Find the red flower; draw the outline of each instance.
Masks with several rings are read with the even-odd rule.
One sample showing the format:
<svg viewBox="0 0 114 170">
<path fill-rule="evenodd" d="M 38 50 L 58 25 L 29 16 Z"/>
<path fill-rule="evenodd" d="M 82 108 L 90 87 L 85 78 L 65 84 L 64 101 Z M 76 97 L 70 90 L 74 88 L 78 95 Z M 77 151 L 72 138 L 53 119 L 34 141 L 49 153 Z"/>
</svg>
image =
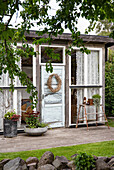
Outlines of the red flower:
<svg viewBox="0 0 114 170">
<path fill-rule="evenodd" d="M 12 121 L 18 121 L 20 117 L 20 115 L 18 115 L 14 114 L 11 118 Z"/>
</svg>

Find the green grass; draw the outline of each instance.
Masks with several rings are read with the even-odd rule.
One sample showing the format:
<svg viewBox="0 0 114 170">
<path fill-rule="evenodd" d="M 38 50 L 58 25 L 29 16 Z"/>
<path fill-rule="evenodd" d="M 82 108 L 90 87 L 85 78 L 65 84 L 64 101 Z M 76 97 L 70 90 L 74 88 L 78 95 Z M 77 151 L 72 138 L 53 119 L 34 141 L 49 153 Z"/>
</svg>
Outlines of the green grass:
<svg viewBox="0 0 114 170">
<path fill-rule="evenodd" d="M 108 119 L 108 123 L 110 127 L 114 127 L 114 120 L 110 119 Z M 106 125 L 107 125 L 107 124 L 106 123 Z"/>
<path fill-rule="evenodd" d="M 49 151 L 53 152 L 54 156 L 62 156 L 62 155 L 66 157 L 70 160 L 72 155 L 76 153 L 85 152 L 88 154 L 99 156 L 106 156 L 110 157 L 110 156 L 114 155 L 114 141 L 105 141 L 107 142 L 102 142 L 86 144 L 71 146 L 65 147 L 61 147 L 46 149 L 35 150 L 29 151 L 14 152 L 6 153 L 0 153 L 0 160 L 5 159 L 3 158 L 8 158 L 13 159 L 17 157 L 21 157 L 22 159 L 26 160 L 28 157 L 33 156 L 37 157 L 39 160 L 41 156 L 42 156 L 44 152 Z"/>
</svg>

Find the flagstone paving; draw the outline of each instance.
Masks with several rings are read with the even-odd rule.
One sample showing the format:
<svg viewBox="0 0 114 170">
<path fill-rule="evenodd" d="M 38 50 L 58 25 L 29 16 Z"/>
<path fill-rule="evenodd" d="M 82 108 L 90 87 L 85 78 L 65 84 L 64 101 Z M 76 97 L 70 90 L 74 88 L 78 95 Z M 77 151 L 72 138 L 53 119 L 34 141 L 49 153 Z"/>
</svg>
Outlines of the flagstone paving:
<svg viewBox="0 0 114 170">
<path fill-rule="evenodd" d="M 114 129 L 112 126 L 109 130 L 107 127 L 108 126 L 101 126 L 95 127 L 97 126 L 91 126 L 88 131 L 86 127 L 72 128 L 60 128 L 48 130 L 43 136 L 28 136 L 24 133 L 20 133 L 16 136 L 18 137 L 10 138 L 4 138 L 4 136 L 2 135 L 0 135 L 0 152 L 13 152 L 31 150 L 42 149 L 47 148 L 65 146 L 77 145 L 81 144 L 92 143 L 104 141 L 109 141 L 114 140 Z"/>
</svg>

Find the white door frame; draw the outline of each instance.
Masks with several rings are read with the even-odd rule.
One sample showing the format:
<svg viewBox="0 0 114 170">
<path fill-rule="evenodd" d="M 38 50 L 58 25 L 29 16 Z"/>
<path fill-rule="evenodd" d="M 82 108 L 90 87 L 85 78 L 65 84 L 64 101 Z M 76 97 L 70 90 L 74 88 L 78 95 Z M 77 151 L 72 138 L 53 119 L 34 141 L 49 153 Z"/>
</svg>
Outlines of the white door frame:
<svg viewBox="0 0 114 170">
<path fill-rule="evenodd" d="M 41 74 L 43 71 L 44 67 L 46 67 L 46 63 L 41 63 L 41 47 L 54 47 L 63 48 L 63 62 L 61 63 L 52 63 L 52 66 L 57 66 L 59 67 L 60 65 L 63 71 L 62 72 L 62 83 L 64 84 L 62 88 L 63 88 L 62 91 L 62 104 L 53 104 L 53 106 L 48 104 L 46 107 L 62 106 L 62 111 L 63 115 L 62 113 L 63 119 L 63 126 L 65 126 L 65 48 L 66 48 L 65 46 L 57 45 L 40 45 L 39 48 L 39 63 L 41 66 Z M 41 86 L 42 92 L 41 99 L 43 99 L 44 95 L 45 95 L 44 92 L 44 85 L 43 87 L 44 83 L 43 81 L 44 79 L 44 74 L 42 74 L 41 79 Z M 43 110 L 44 106 L 44 100 L 42 100 L 41 108 L 41 117 L 43 120 L 44 114 Z"/>
</svg>

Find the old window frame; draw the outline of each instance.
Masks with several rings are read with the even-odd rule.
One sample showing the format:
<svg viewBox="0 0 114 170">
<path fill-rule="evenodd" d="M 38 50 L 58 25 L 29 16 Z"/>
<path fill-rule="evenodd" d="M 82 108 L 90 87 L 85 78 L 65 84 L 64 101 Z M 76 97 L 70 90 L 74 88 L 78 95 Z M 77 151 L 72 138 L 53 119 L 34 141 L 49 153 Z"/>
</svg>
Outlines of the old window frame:
<svg viewBox="0 0 114 170">
<path fill-rule="evenodd" d="M 63 63 L 52 63 L 53 66 L 65 66 L 65 46 L 55 45 L 39 45 L 39 64 L 42 65 L 46 65 L 46 63 L 42 63 L 41 60 L 41 48 L 44 47 L 52 47 L 63 48 Z"/>
<path fill-rule="evenodd" d="M 14 87 L 13 98 L 13 110 L 14 108 L 17 114 L 17 91 L 20 89 L 26 89 L 27 86 L 21 86 L 23 85 L 18 86 L 17 83 L 17 81 L 18 77 L 15 77 Z M 37 57 L 33 56 L 33 84 L 35 88 L 36 86 L 36 58 Z M 0 86 L 1 89 L 10 89 L 10 86 Z M 30 43 L 27 44 L 32 47 L 33 47 L 35 52 L 36 52 L 36 46 Z M 22 47 L 22 43 L 17 43 L 17 48 L 20 47 Z M 6 80 L 8 77 L 8 73 L 6 73 Z M 21 61 L 21 58 L 20 59 Z"/>
<path fill-rule="evenodd" d="M 84 89 L 84 96 L 87 96 L 87 88 L 99 88 L 99 93 L 101 96 L 101 102 L 102 100 L 102 86 L 103 88 L 102 81 L 102 56 L 103 58 L 102 53 L 102 48 L 98 48 L 86 47 L 91 51 L 99 51 L 99 84 L 88 85 L 87 82 L 87 75 L 88 77 L 87 70 L 87 66 L 86 68 L 87 64 L 87 55 L 88 54 L 84 53 L 84 85 L 72 85 L 71 82 L 71 56 L 69 56 L 69 126 L 76 125 L 76 123 L 74 124 L 71 123 L 71 89 L 74 88 L 72 89 L 77 89 L 81 88 Z M 74 50 L 78 50 L 81 48 L 73 47 Z"/>
</svg>

